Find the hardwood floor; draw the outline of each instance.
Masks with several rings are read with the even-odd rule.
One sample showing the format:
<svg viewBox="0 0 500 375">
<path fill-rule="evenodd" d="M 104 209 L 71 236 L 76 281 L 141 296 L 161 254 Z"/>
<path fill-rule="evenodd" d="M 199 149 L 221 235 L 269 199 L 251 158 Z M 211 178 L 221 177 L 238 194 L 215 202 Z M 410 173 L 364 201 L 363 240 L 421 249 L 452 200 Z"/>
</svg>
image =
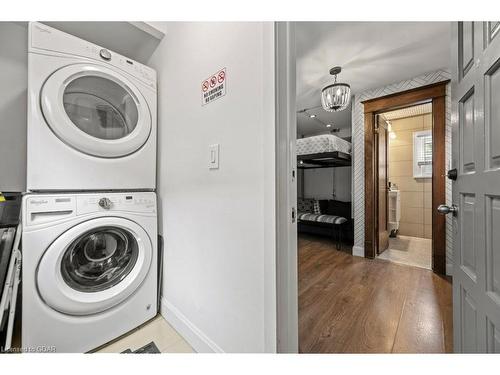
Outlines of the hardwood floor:
<svg viewBox="0 0 500 375">
<path fill-rule="evenodd" d="M 352 256 L 344 248 L 342 252 L 335 250 L 335 245 L 330 239 L 312 236 L 300 235 L 298 243 L 299 281 L 299 351 L 305 353 L 439 353 L 452 352 L 452 290 L 450 280 L 438 276 L 428 270 L 389 262 L 382 260 L 373 260 Z"/>
</svg>

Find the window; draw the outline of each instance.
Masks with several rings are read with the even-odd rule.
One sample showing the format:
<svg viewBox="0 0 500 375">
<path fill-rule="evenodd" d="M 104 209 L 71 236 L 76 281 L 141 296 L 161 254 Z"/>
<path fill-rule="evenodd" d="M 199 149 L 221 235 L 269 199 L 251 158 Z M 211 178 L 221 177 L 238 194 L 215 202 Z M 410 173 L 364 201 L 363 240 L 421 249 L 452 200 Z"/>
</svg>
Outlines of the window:
<svg viewBox="0 0 500 375">
<path fill-rule="evenodd" d="M 430 129 L 425 131 L 419 131 L 413 133 L 413 178 L 432 178 L 432 134 Z"/>
</svg>

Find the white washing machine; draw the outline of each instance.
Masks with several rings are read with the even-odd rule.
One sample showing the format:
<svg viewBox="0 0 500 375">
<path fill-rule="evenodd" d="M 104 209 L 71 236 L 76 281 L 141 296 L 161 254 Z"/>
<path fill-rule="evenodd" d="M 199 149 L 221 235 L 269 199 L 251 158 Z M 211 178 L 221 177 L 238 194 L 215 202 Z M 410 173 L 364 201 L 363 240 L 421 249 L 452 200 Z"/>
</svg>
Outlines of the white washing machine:
<svg viewBox="0 0 500 375">
<path fill-rule="evenodd" d="M 46 194 L 26 195 L 23 200 L 22 217 L 23 224 L 22 245 L 22 346 L 26 352 L 87 352 L 118 337 L 154 317 L 157 313 L 157 217 L 155 192 L 138 193 Z"/>
<path fill-rule="evenodd" d="M 153 69 L 81 39 L 39 23 L 29 23 L 28 74 L 27 185 L 28 191 L 67 191 L 127 189 L 154 190 L 156 183 L 156 135 L 157 123 L 156 108 L 157 104 L 156 73 Z"/>
</svg>

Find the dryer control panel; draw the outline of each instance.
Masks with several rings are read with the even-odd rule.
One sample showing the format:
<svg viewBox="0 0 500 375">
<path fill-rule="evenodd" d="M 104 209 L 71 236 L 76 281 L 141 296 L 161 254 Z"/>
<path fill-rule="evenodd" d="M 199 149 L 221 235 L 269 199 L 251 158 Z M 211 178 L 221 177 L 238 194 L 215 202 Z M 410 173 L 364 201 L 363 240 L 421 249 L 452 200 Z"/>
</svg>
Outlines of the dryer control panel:
<svg viewBox="0 0 500 375">
<path fill-rule="evenodd" d="M 145 83 L 151 88 L 156 90 L 156 71 L 149 67 L 112 51 L 79 38 L 48 26 L 37 22 L 31 22 L 29 25 L 29 52 L 36 52 L 40 53 L 40 50 L 50 51 L 58 53 L 79 56 L 89 58 L 100 62 L 107 65 L 111 65 L 119 68 Z"/>
</svg>

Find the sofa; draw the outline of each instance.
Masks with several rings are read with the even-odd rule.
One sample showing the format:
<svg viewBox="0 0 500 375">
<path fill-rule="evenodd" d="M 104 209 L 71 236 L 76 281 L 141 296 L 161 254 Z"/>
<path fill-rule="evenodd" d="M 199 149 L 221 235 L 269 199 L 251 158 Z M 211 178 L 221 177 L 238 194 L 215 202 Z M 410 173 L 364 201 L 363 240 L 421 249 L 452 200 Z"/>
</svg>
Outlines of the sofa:
<svg viewBox="0 0 500 375">
<path fill-rule="evenodd" d="M 298 212 L 297 218 L 298 232 L 312 234 L 330 236 L 336 241 L 339 250 L 342 242 L 353 245 L 353 231 L 352 208 L 351 202 L 345 202 L 334 200 L 319 200 L 308 198 L 298 198 L 297 210 Z"/>
</svg>

